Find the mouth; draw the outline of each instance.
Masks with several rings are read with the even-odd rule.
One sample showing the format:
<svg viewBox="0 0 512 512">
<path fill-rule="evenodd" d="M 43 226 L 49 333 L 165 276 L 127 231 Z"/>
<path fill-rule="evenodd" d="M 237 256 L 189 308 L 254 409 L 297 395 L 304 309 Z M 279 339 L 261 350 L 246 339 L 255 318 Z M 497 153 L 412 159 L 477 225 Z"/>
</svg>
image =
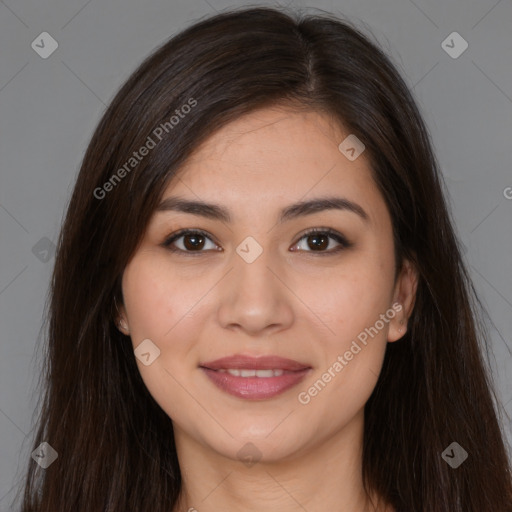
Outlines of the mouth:
<svg viewBox="0 0 512 512">
<path fill-rule="evenodd" d="M 213 384 L 223 391 L 233 396 L 250 400 L 263 400 L 272 398 L 281 394 L 300 383 L 311 370 L 311 366 L 289 359 L 273 356 L 255 357 L 237 355 L 199 364 L 199 368 L 204 372 Z"/>
</svg>

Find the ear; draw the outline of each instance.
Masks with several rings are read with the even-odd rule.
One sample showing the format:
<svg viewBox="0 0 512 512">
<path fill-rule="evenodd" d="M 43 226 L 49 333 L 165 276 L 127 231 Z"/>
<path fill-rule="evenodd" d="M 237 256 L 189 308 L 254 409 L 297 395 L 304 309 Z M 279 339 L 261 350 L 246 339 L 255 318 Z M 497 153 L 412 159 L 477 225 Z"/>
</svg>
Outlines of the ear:
<svg viewBox="0 0 512 512">
<path fill-rule="evenodd" d="M 393 304 L 401 304 L 399 311 L 395 305 L 395 309 L 397 313 L 394 318 L 390 320 L 390 326 L 388 332 L 388 341 L 393 342 L 402 338 L 407 331 L 407 323 L 414 307 L 418 280 L 418 272 L 416 268 L 410 261 L 405 259 L 395 284 Z"/>
<path fill-rule="evenodd" d="M 126 318 L 126 314 L 124 306 L 122 305 L 118 307 L 116 303 L 116 308 L 118 313 L 116 318 L 115 321 L 116 322 L 116 326 L 120 332 L 126 335 L 129 335 L 129 326 Z"/>
</svg>

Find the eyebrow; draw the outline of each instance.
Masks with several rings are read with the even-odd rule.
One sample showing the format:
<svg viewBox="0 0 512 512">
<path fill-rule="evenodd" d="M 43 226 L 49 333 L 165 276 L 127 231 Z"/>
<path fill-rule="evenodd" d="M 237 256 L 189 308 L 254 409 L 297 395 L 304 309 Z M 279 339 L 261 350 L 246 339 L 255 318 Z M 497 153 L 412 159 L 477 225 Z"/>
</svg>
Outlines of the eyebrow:
<svg viewBox="0 0 512 512">
<path fill-rule="evenodd" d="M 321 211 L 334 209 L 348 211 L 358 215 L 363 220 L 368 223 L 369 217 L 365 210 L 358 204 L 345 198 L 332 196 L 318 198 L 311 200 L 298 202 L 288 206 L 281 210 L 278 222 L 280 223 L 294 219 L 299 217 L 313 214 Z M 174 211 L 201 216 L 209 219 L 218 220 L 229 224 L 233 220 L 228 209 L 220 205 L 206 202 L 189 200 L 178 197 L 171 196 L 163 200 L 156 209 L 157 212 L 168 211 Z"/>
</svg>

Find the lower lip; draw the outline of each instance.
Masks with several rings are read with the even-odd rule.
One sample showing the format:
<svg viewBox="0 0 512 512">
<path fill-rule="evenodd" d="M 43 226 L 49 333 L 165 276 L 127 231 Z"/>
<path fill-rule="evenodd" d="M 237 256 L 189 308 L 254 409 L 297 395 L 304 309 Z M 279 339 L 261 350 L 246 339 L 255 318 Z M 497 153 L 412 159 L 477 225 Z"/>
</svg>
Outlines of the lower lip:
<svg viewBox="0 0 512 512">
<path fill-rule="evenodd" d="M 280 376 L 270 377 L 242 377 L 234 376 L 226 372 L 220 372 L 202 367 L 201 368 L 213 383 L 222 390 L 236 397 L 252 400 L 258 400 L 269 399 L 274 397 L 297 385 L 303 380 L 310 370 L 309 368 L 302 370 L 284 374 Z"/>
</svg>

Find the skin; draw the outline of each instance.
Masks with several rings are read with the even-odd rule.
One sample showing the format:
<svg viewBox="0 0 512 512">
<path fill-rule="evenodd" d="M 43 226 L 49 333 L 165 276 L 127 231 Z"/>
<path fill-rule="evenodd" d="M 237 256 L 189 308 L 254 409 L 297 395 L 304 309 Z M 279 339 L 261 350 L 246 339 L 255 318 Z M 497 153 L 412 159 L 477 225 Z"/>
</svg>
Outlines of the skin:
<svg viewBox="0 0 512 512">
<path fill-rule="evenodd" d="M 148 390 L 173 422 L 183 484 L 180 502 L 174 510 L 205 512 L 223 510 L 278 512 L 332 510 L 351 512 L 372 511 L 362 486 L 361 465 L 364 406 L 375 387 L 388 341 L 393 343 L 405 334 L 416 291 L 417 272 L 407 260 L 396 281 L 391 219 L 384 201 L 373 180 L 365 154 L 350 162 L 337 148 L 349 133 L 324 113 L 295 111 L 283 108 L 263 109 L 245 116 L 215 132 L 187 162 L 180 177 L 169 185 L 162 197 L 174 196 L 217 203 L 229 209 L 233 218 L 230 223 L 174 211 L 155 212 L 140 245 L 124 271 L 122 283 L 124 306 L 120 308 L 121 330 L 131 336 L 134 349 L 147 337 L 160 349 L 160 355 L 148 367 L 136 360 Z M 304 381 L 273 399 L 251 401 L 231 396 L 214 386 L 197 365 L 235 353 L 255 356 L 273 354 L 307 363 L 312 369 Z M 397 302 L 403 307 L 308 404 L 299 403 L 298 394 L 309 389 L 349 347 L 358 334 L 371 326 Z M 357 203 L 368 213 L 368 223 L 349 210 L 325 210 L 278 224 L 277 217 L 282 208 L 296 202 L 326 196 L 341 196 Z M 194 254 L 174 253 L 161 244 L 180 228 L 202 229 L 211 235 Z M 328 252 L 341 244 L 330 238 L 315 252 L 315 241 L 303 236 L 305 229 L 332 227 L 354 245 L 332 254 Z M 252 264 L 241 258 L 235 249 L 250 235 L 264 250 Z M 256 446 L 259 459 L 254 465 L 245 464 L 236 454 L 248 441 Z M 174 246 L 191 252 L 190 236 L 175 241 Z M 394 510 L 382 502 L 376 510 Z"/>
</svg>

